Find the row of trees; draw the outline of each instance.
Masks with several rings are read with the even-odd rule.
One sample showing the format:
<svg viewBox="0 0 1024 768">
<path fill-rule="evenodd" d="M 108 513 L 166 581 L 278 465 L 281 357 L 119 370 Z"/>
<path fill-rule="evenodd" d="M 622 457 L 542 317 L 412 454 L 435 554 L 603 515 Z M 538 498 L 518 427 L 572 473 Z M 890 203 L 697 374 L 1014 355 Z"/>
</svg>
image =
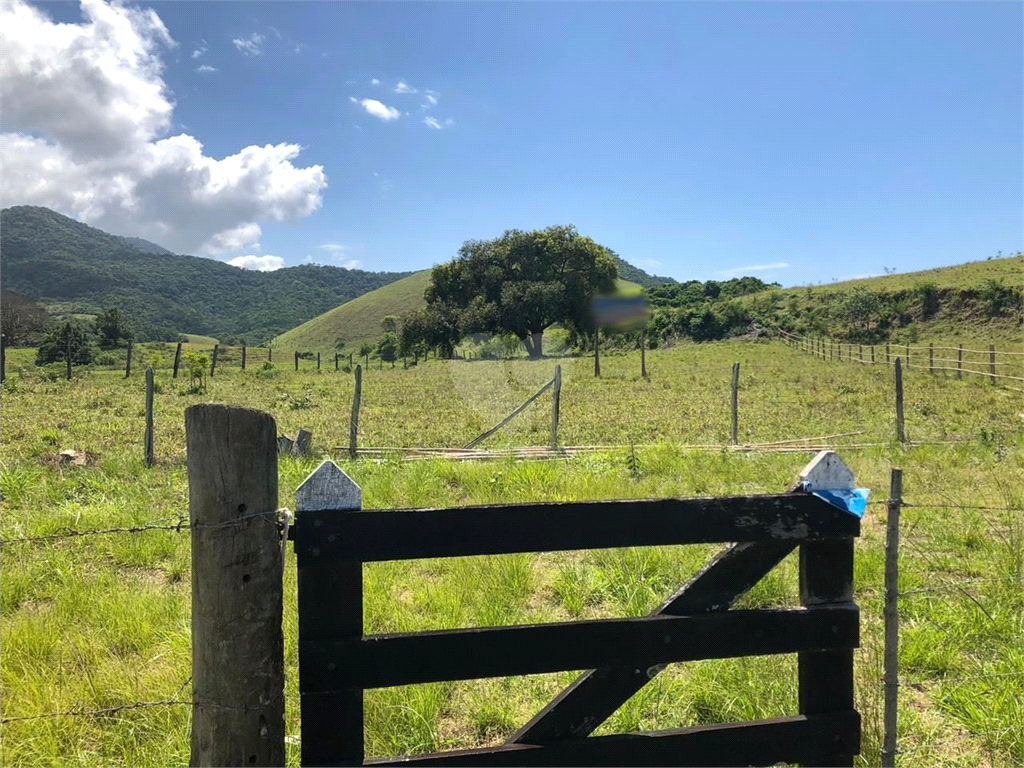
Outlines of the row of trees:
<svg viewBox="0 0 1024 768">
<path fill-rule="evenodd" d="M 37 350 L 35 365 L 66 361 L 69 354 L 74 365 L 87 365 L 93 362 L 99 349 L 109 350 L 124 345 L 133 340 L 134 336 L 125 313 L 119 308 L 114 307 L 103 311 L 90 324 L 71 320 L 52 323 L 44 333 Z"/>
</svg>

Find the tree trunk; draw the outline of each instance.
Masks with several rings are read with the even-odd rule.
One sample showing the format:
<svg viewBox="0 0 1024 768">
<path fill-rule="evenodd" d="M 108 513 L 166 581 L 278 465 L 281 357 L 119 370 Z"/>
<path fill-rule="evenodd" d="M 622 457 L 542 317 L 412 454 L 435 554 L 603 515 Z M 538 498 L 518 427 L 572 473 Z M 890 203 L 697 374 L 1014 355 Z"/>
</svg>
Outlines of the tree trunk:
<svg viewBox="0 0 1024 768">
<path fill-rule="evenodd" d="M 524 337 L 522 341 L 531 359 L 538 359 L 542 357 L 543 351 L 542 343 L 543 331 L 533 333 L 529 336 Z"/>
</svg>

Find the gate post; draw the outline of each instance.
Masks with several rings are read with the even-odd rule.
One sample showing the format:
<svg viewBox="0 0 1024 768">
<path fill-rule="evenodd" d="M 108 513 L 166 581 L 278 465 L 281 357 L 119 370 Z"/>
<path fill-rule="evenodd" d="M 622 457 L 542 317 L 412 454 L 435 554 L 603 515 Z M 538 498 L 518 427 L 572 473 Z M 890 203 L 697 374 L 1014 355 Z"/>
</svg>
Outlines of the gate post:
<svg viewBox="0 0 1024 768">
<path fill-rule="evenodd" d="M 309 640 L 362 638 L 363 630 L 362 599 L 362 564 L 359 560 L 343 561 L 319 556 L 320 548 L 297 548 L 299 624 L 299 653 L 301 740 L 301 764 L 305 766 L 342 765 L 361 765 L 363 761 L 363 690 L 354 688 L 320 693 L 301 692 L 308 686 L 303 682 L 324 674 L 313 659 L 307 658 L 305 649 Z M 327 460 L 309 475 L 296 490 L 296 513 L 299 518 L 312 513 L 342 515 L 360 511 L 362 503 L 361 490 L 334 462 Z M 329 602 L 336 608 L 330 612 L 303 610 L 303 606 L 317 606 Z M 314 519 L 311 525 L 297 527 L 295 533 L 316 528 L 318 521 Z"/>
<path fill-rule="evenodd" d="M 799 709 L 801 714 L 809 716 L 820 714 L 854 711 L 854 649 L 823 650 L 798 653 Z M 852 538 L 803 541 L 800 546 L 799 564 L 801 604 L 806 607 L 853 602 L 854 542 Z M 851 490 L 854 486 L 854 475 L 836 454 L 822 451 L 801 473 L 800 477 L 804 490 Z M 853 766 L 853 755 L 844 753 L 822 754 L 804 765 L 823 766 Z"/>
<path fill-rule="evenodd" d="M 192 674 L 193 704 L 190 766 L 281 766 L 285 764 L 284 733 L 283 562 L 282 544 L 277 525 L 278 486 L 276 424 L 271 414 L 216 403 L 190 406 L 185 413 L 192 561 Z"/>
</svg>

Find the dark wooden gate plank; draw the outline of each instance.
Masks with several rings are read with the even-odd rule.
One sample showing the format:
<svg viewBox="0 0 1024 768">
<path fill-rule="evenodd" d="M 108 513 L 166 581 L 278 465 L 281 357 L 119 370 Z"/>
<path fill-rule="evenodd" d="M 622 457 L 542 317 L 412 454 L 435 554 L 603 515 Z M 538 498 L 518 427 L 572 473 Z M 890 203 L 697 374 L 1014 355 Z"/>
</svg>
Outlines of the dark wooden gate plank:
<svg viewBox="0 0 1024 768">
<path fill-rule="evenodd" d="M 540 746 L 519 744 L 416 756 L 368 760 L 364 765 L 381 766 L 415 765 L 454 766 L 756 766 L 802 762 L 825 749 L 839 749 L 855 753 L 859 750 L 860 719 L 858 713 L 852 711 L 813 716 L 804 716 L 672 730 L 588 738 Z"/>
<path fill-rule="evenodd" d="M 610 716 L 664 667 L 660 665 L 637 673 L 634 666 L 606 666 L 585 673 L 564 690 L 522 728 L 509 739 L 509 743 L 546 744 L 561 739 L 586 737 Z M 685 616 L 727 610 L 791 552 L 797 545 L 791 541 L 737 543 L 721 552 L 686 584 L 650 615 Z"/>
<path fill-rule="evenodd" d="M 429 682 L 509 676 L 630 665 L 645 672 L 651 666 L 671 662 L 788 653 L 814 649 L 855 648 L 858 643 L 858 608 L 853 603 L 810 609 L 731 611 L 694 616 L 663 616 L 371 636 L 338 640 L 300 639 L 303 691 L 327 691 L 345 688 L 377 688 Z"/>
<path fill-rule="evenodd" d="M 780 494 L 767 496 L 547 503 L 408 510 L 365 510 L 354 514 L 306 513 L 298 520 L 295 538 L 297 552 L 307 554 L 310 558 L 373 561 L 678 544 L 847 538 L 859 535 L 860 519 L 810 494 Z"/>
</svg>

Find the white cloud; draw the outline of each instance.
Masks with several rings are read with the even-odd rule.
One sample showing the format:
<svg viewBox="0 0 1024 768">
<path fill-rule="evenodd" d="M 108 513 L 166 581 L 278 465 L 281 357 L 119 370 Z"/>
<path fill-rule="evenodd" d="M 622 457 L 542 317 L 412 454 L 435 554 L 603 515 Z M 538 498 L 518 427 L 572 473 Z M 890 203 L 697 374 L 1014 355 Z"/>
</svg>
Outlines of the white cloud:
<svg viewBox="0 0 1024 768">
<path fill-rule="evenodd" d="M 195 71 L 199 73 L 209 73 L 218 72 L 217 68 L 204 64 L 197 67 Z"/>
<path fill-rule="evenodd" d="M 194 49 L 191 55 L 191 58 L 196 59 L 201 57 L 205 54 L 207 50 L 204 46 L 200 48 L 195 50 Z"/>
<path fill-rule="evenodd" d="M 445 121 L 445 125 L 448 126 L 452 126 L 456 123 L 455 122 L 452 118 L 447 118 Z"/>
<path fill-rule="evenodd" d="M 343 262 L 340 266 L 346 269 L 352 270 L 359 269 L 361 262 L 358 260 L 354 259 L 350 259 Z"/>
<path fill-rule="evenodd" d="M 319 246 L 320 249 L 336 254 L 340 253 L 347 250 L 347 246 L 339 244 L 327 243 Z"/>
<path fill-rule="evenodd" d="M 433 95 L 428 92 L 425 96 L 426 102 L 431 106 L 436 106 L 439 100 Z"/>
<path fill-rule="evenodd" d="M 661 266 L 661 262 L 657 260 L 648 258 L 644 259 L 639 262 L 645 266 L 648 266 L 654 268 Z"/>
<path fill-rule="evenodd" d="M 410 86 L 404 81 L 400 80 L 395 88 L 395 92 L 404 94 L 417 93 L 417 89 Z"/>
<path fill-rule="evenodd" d="M 428 126 L 435 129 L 440 130 L 442 129 L 442 125 L 435 118 L 431 117 L 424 117 L 423 123 Z"/>
<path fill-rule="evenodd" d="M 395 108 L 388 106 L 377 100 L 364 98 L 359 102 L 367 113 L 382 120 L 387 121 L 396 119 L 400 116 L 400 112 Z"/>
<path fill-rule="evenodd" d="M 284 266 L 284 259 L 278 256 L 268 255 L 264 256 L 248 255 L 235 257 L 226 263 L 245 269 L 266 272 L 274 271 Z"/>
<path fill-rule="evenodd" d="M 717 275 L 727 276 L 734 275 L 741 275 L 753 272 L 761 272 L 787 268 L 791 265 L 782 261 L 777 263 L 752 265 L 723 270 L 716 272 Z"/>
<path fill-rule="evenodd" d="M 0 25 L 4 30 L 4 43 L 0 48 L 0 100 L 4 106 L 4 133 L 0 134 L 0 205 L 44 205 L 116 234 L 139 236 L 159 242 L 177 252 L 225 253 L 258 243 L 261 221 L 293 221 L 318 209 L 326 180 L 322 166 L 296 167 L 292 162 L 301 151 L 297 144 L 250 146 L 219 159 L 205 155 L 200 140 L 186 134 L 168 136 L 174 106 L 162 76 L 161 50 L 176 45 L 155 12 L 96 0 L 83 0 L 81 23 L 59 24 L 21 0 L 0 3 Z"/>
<path fill-rule="evenodd" d="M 355 97 L 353 96 L 349 96 L 349 101 L 353 103 L 358 103 L 359 100 Z"/>
<path fill-rule="evenodd" d="M 247 55 L 258 55 L 262 52 L 262 48 L 265 38 L 263 35 L 254 32 L 250 37 L 241 39 L 235 37 L 232 41 L 237 50 Z"/>
<path fill-rule="evenodd" d="M 374 86 L 379 86 L 381 83 L 380 79 L 375 78 L 371 79 L 370 84 Z"/>
</svg>

